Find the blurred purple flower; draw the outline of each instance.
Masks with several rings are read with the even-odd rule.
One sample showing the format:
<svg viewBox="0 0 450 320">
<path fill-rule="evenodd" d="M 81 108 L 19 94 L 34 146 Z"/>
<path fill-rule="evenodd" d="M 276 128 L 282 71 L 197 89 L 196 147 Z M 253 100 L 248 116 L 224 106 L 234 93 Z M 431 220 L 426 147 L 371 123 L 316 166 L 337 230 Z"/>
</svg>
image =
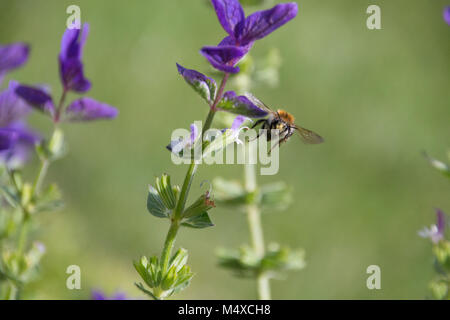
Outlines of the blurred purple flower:
<svg viewBox="0 0 450 320">
<path fill-rule="evenodd" d="M 27 61 L 29 53 L 29 46 L 23 43 L 15 43 L 8 45 L 0 45 L 0 86 L 3 78 L 6 73 L 23 65 Z"/>
<path fill-rule="evenodd" d="M 225 111 L 232 113 L 242 115 L 251 118 L 261 118 L 266 116 L 269 114 L 266 110 L 259 107 L 255 104 L 248 98 L 245 96 L 239 96 L 233 91 L 228 91 L 223 95 L 223 99 L 217 104 L 217 109 Z"/>
<path fill-rule="evenodd" d="M 446 224 L 446 219 L 445 214 L 442 210 L 438 209 L 436 209 L 436 213 L 437 221 L 435 225 L 431 225 L 431 227 L 429 228 L 425 227 L 417 233 L 422 237 L 424 238 L 428 238 L 435 244 L 437 244 L 440 240 L 444 239 Z"/>
<path fill-rule="evenodd" d="M 61 50 L 59 57 L 60 76 L 65 92 L 70 90 L 81 93 L 87 92 L 91 87 L 91 82 L 84 77 L 82 58 L 83 48 L 87 38 L 89 30 L 89 26 L 86 22 L 83 26 L 82 30 L 78 29 L 66 29 L 61 42 Z"/>
<path fill-rule="evenodd" d="M 40 140 L 40 136 L 36 133 L 30 130 L 24 122 L 31 109 L 25 102 L 16 95 L 15 91 L 19 83 L 10 80 L 9 87 L 0 93 L 0 162 L 4 163 L 9 167 L 15 167 L 23 165 L 27 160 L 30 152 L 36 143 Z"/>
<path fill-rule="evenodd" d="M 90 121 L 100 119 L 108 119 L 115 118 L 118 113 L 117 109 L 108 105 L 97 101 L 91 98 L 87 97 L 83 97 L 74 101 L 70 104 L 66 110 L 65 115 L 65 120 L 73 122 L 80 121 Z"/>
<path fill-rule="evenodd" d="M 41 88 L 24 85 L 18 85 L 15 90 L 15 93 L 31 106 L 36 109 L 50 116 L 54 122 L 65 121 L 75 122 L 78 121 L 90 121 L 94 120 L 115 118 L 118 113 L 117 109 L 88 97 L 83 97 L 74 101 L 65 108 L 64 101 L 65 93 L 70 90 L 82 93 L 88 91 L 91 86 L 90 82 L 84 77 L 83 70 L 83 65 L 81 61 L 83 48 L 88 34 L 89 28 L 88 24 L 84 24 L 82 32 L 80 29 L 66 29 L 61 42 L 61 51 L 59 57 L 61 80 L 63 84 L 63 98 L 58 106 L 55 105 L 51 96 L 47 91 Z"/>
<path fill-rule="evenodd" d="M 49 115 L 54 118 L 55 112 L 55 107 L 51 96 L 44 89 L 32 87 L 24 85 L 18 85 L 15 90 L 15 93 L 25 101 L 31 106 L 36 109 Z"/>
<path fill-rule="evenodd" d="M 445 21 L 449 26 L 450 24 L 450 6 L 448 6 L 444 8 L 443 16 Z"/>
<path fill-rule="evenodd" d="M 17 140 L 18 136 L 16 132 L 2 128 L 0 128 L 0 153 L 13 147 Z"/>
<path fill-rule="evenodd" d="M 51 96 L 42 89 L 23 85 L 19 85 L 16 90 L 16 93 L 34 108 L 51 116 L 55 122 L 63 121 L 78 122 L 115 118 L 118 114 L 117 109 L 104 103 L 99 102 L 89 97 L 83 97 L 74 101 L 64 110 L 64 113 L 61 117 L 57 112 Z"/>
<path fill-rule="evenodd" d="M 224 29 L 229 34 L 216 46 L 206 46 L 201 49 L 201 53 L 216 69 L 230 73 L 235 73 L 239 72 L 239 68 L 234 66 L 248 53 L 254 42 L 265 37 L 295 17 L 298 11 L 298 7 L 296 3 L 289 3 L 279 4 L 268 10 L 258 11 L 245 18 L 245 14 L 243 9 L 238 0 L 211 0 L 220 23 Z"/>
<path fill-rule="evenodd" d="M 126 294 L 122 292 L 118 292 L 114 293 L 111 297 L 109 297 L 103 292 L 99 290 L 93 290 L 92 293 L 92 300 L 127 300 L 127 298 Z"/>
<path fill-rule="evenodd" d="M 199 129 L 194 122 L 190 126 L 190 135 L 187 137 L 181 137 L 177 140 L 172 140 L 169 145 L 166 146 L 167 149 L 173 153 L 178 155 L 181 151 L 185 150 L 189 150 L 194 146 L 195 142 L 199 136 Z"/>
</svg>

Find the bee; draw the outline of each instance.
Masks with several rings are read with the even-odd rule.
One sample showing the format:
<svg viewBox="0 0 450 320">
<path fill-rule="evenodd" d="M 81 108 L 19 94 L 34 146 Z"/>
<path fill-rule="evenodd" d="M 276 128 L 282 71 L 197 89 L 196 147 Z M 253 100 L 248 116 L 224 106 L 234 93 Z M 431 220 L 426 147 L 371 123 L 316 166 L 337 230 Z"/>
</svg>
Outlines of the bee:
<svg viewBox="0 0 450 320">
<path fill-rule="evenodd" d="M 279 139 L 272 148 L 273 148 L 284 143 L 296 132 L 298 133 L 302 141 L 307 144 L 319 144 L 325 141 L 324 139 L 316 133 L 312 131 L 299 126 L 294 123 L 295 119 L 293 115 L 284 110 L 278 109 L 276 112 L 270 109 L 268 106 L 252 95 L 247 93 L 247 98 L 260 108 L 268 112 L 269 114 L 268 118 L 258 120 L 253 124 L 252 129 L 261 124 L 262 124 L 261 129 L 267 129 L 266 133 L 267 141 L 271 141 L 271 130 L 274 129 L 279 131 Z M 261 131 L 257 136 L 258 139 L 261 134 Z"/>
</svg>

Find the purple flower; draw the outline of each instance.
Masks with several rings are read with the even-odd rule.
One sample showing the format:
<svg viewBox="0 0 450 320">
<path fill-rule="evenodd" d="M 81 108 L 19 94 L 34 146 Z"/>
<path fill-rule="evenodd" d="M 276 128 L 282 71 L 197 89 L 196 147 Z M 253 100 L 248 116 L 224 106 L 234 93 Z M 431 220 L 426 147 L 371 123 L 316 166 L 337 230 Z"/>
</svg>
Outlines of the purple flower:
<svg viewBox="0 0 450 320">
<path fill-rule="evenodd" d="M 438 209 L 436 209 L 436 213 L 437 221 L 435 225 L 431 225 L 430 229 L 425 227 L 417 233 L 422 237 L 425 238 L 429 238 L 435 244 L 437 244 L 440 240 L 444 239 L 446 224 L 446 219 L 445 214 L 442 210 Z"/>
<path fill-rule="evenodd" d="M 23 122 L 17 122 L 5 127 L 0 128 L 0 135 L 4 137 L 9 134 L 9 145 L 5 148 L 0 150 L 0 162 L 5 164 L 8 168 L 15 168 L 23 166 L 28 160 L 32 151 L 41 138 L 40 135 L 28 128 L 28 126 Z"/>
<path fill-rule="evenodd" d="M 92 293 L 92 300 L 127 300 L 127 298 L 126 294 L 122 292 L 118 292 L 114 293 L 111 297 L 109 297 L 103 292 L 99 290 L 93 290 Z"/>
<path fill-rule="evenodd" d="M 110 119 L 115 118 L 118 114 L 118 110 L 104 103 L 99 102 L 91 98 L 87 97 L 84 97 L 79 99 L 72 102 L 66 110 L 65 115 L 65 120 L 73 122 L 80 121 L 89 121 L 101 119 Z"/>
<path fill-rule="evenodd" d="M 5 73 L 17 68 L 23 65 L 27 61 L 29 53 L 29 46 L 23 43 L 14 43 L 9 45 L 0 45 L 0 85 L 3 77 Z"/>
<path fill-rule="evenodd" d="M 217 109 L 225 111 L 236 114 L 243 115 L 250 118 L 260 118 L 264 117 L 268 115 L 267 111 L 259 107 L 255 104 L 249 99 L 245 96 L 239 96 L 233 91 L 227 91 L 224 95 L 222 100 L 217 104 Z"/>
<path fill-rule="evenodd" d="M 448 6 L 444 9 L 443 16 L 445 21 L 449 26 L 450 24 L 450 6 Z"/>
<path fill-rule="evenodd" d="M 82 58 L 83 48 L 87 38 L 89 30 L 89 25 L 85 23 L 82 30 L 78 29 L 66 29 L 61 42 L 61 50 L 59 57 L 60 76 L 65 91 L 71 90 L 77 92 L 82 93 L 86 92 L 90 89 L 91 85 L 90 81 L 85 78 L 83 71 L 83 67 Z"/>
<path fill-rule="evenodd" d="M 187 137 L 181 137 L 177 140 L 172 140 L 169 145 L 166 146 L 167 149 L 173 153 L 179 156 L 181 152 L 185 150 L 189 150 L 194 146 L 196 141 L 199 136 L 199 129 L 194 122 L 190 126 L 190 135 Z"/>
<path fill-rule="evenodd" d="M 248 53 L 254 42 L 265 37 L 292 19 L 297 15 L 298 8 L 296 3 L 291 3 L 279 4 L 268 10 L 258 11 L 245 18 L 243 9 L 238 0 L 212 0 L 212 3 L 218 17 L 219 21 L 224 29 L 228 34 L 218 45 L 214 47 L 209 46 L 201 48 L 201 54 L 206 57 L 213 67 L 224 72 L 235 73 L 239 72 L 239 68 L 234 66 Z"/>
<path fill-rule="evenodd" d="M 10 80 L 9 87 L 0 93 L 0 162 L 4 163 L 9 167 L 14 167 L 21 166 L 28 158 L 30 152 L 36 143 L 40 140 L 40 136 L 36 133 L 30 130 L 24 122 L 31 109 L 25 102 L 16 95 L 15 91 L 18 87 L 18 83 Z"/>
<path fill-rule="evenodd" d="M 117 109 L 88 97 L 83 97 L 74 101 L 66 108 L 64 104 L 65 93 L 69 90 L 80 92 L 86 92 L 91 86 L 90 82 L 84 78 L 83 67 L 81 60 L 83 48 L 86 40 L 89 28 L 87 23 L 85 24 L 82 31 L 78 29 L 67 29 L 62 37 L 61 50 L 59 57 L 61 79 L 63 83 L 63 97 L 57 107 L 56 107 L 50 94 L 45 89 L 23 85 L 18 85 L 15 89 L 15 93 L 23 99 L 27 103 L 34 108 L 50 116 L 55 123 L 61 121 L 68 121 L 72 122 L 81 121 L 89 121 L 101 119 L 108 119 L 115 118 L 118 113 Z"/>
<path fill-rule="evenodd" d="M 12 148 L 16 142 L 18 137 L 17 133 L 13 131 L 4 129 L 5 128 L 0 128 L 0 155 L 1 153 L 1 152 Z"/>
<path fill-rule="evenodd" d="M 30 105 L 34 108 L 51 116 L 54 117 L 55 113 L 55 107 L 52 98 L 44 89 L 38 88 L 22 85 L 18 85 L 15 90 L 15 93 Z"/>
<path fill-rule="evenodd" d="M 42 89 L 23 85 L 19 85 L 16 90 L 16 93 L 34 108 L 51 116 L 55 122 L 64 121 L 74 122 L 83 121 L 89 121 L 115 118 L 118 114 L 117 109 L 88 97 L 83 97 L 72 102 L 64 111 L 62 115 L 58 114 L 52 99 L 50 95 Z"/>
<path fill-rule="evenodd" d="M 0 92 L 0 127 L 6 126 L 12 123 L 23 119 L 31 110 L 30 106 L 17 96 L 15 91 L 19 85 L 16 81 L 10 81 L 8 88 Z"/>
<path fill-rule="evenodd" d="M 217 85 L 214 79 L 210 78 L 195 70 L 190 70 L 183 67 L 177 63 L 177 68 L 179 73 L 191 87 L 201 95 L 209 104 L 213 103 L 216 96 Z"/>
</svg>

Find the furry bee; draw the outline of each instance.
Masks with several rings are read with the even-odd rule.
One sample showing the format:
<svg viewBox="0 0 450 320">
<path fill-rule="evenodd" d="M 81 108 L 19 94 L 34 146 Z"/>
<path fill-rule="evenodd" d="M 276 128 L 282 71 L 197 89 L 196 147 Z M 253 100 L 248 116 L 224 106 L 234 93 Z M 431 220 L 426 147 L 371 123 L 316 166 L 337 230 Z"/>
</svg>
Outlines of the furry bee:
<svg viewBox="0 0 450 320">
<path fill-rule="evenodd" d="M 297 131 L 302 141 L 307 144 L 318 144 L 324 142 L 324 139 L 316 133 L 312 131 L 299 126 L 294 123 L 295 119 L 293 115 L 284 110 L 279 109 L 275 112 L 257 98 L 250 94 L 246 94 L 247 98 L 260 108 L 267 111 L 269 114 L 268 118 L 258 120 L 253 124 L 252 129 L 261 124 L 262 124 L 261 129 L 266 129 L 267 142 L 271 140 L 271 129 L 279 130 L 279 139 L 272 149 L 278 145 L 280 145 L 285 142 Z M 261 133 L 258 133 L 257 137 L 258 139 Z"/>
</svg>

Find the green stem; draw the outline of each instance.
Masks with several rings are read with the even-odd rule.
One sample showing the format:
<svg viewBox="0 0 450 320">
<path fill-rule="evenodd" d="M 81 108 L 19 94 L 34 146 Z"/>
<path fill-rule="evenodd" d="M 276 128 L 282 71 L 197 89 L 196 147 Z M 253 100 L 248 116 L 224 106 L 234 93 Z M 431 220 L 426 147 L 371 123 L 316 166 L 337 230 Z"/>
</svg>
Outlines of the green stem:
<svg viewBox="0 0 450 320">
<path fill-rule="evenodd" d="M 169 262 L 177 234 L 180 226 L 181 216 L 184 210 L 187 199 L 193 179 L 197 169 L 198 164 L 194 161 L 192 161 L 189 167 L 184 180 L 177 203 L 172 216 L 172 221 L 167 235 L 165 241 L 164 247 L 161 256 L 161 266 L 163 276 L 167 271 Z M 229 77 L 229 73 L 225 73 L 215 99 L 210 108 L 209 112 L 202 129 L 202 134 L 211 128 L 212 123 L 216 112 L 216 107 L 218 103 L 222 98 L 227 81 Z"/>
<path fill-rule="evenodd" d="M 5 296 L 5 300 L 16 300 L 17 298 L 17 289 L 15 285 L 10 282 L 8 282 L 6 288 Z"/>
<path fill-rule="evenodd" d="M 161 260 L 162 274 L 164 275 L 167 271 L 170 258 L 171 252 L 174 246 L 175 239 L 180 225 L 178 221 L 176 220 L 172 220 L 164 245 L 164 247 L 162 253 Z"/>
<path fill-rule="evenodd" d="M 47 159 L 43 159 L 41 162 L 41 166 L 40 167 L 35 181 L 33 187 L 32 194 L 34 195 L 39 194 L 40 190 L 41 187 L 47 173 L 50 163 Z"/>
<path fill-rule="evenodd" d="M 255 204 L 249 204 L 246 208 L 251 244 L 253 249 L 259 258 L 263 258 L 265 253 L 265 249 L 262 224 L 261 221 L 261 213 L 259 207 Z M 244 165 L 245 188 L 247 192 L 252 193 L 256 192 L 257 187 L 256 174 L 256 166 L 253 161 L 256 154 L 256 145 L 252 144 L 249 144 L 248 153 L 249 156 L 247 160 L 249 162 Z M 270 300 L 271 298 L 269 278 L 267 274 L 262 272 L 257 275 L 257 286 L 258 298 L 261 300 Z"/>
</svg>

